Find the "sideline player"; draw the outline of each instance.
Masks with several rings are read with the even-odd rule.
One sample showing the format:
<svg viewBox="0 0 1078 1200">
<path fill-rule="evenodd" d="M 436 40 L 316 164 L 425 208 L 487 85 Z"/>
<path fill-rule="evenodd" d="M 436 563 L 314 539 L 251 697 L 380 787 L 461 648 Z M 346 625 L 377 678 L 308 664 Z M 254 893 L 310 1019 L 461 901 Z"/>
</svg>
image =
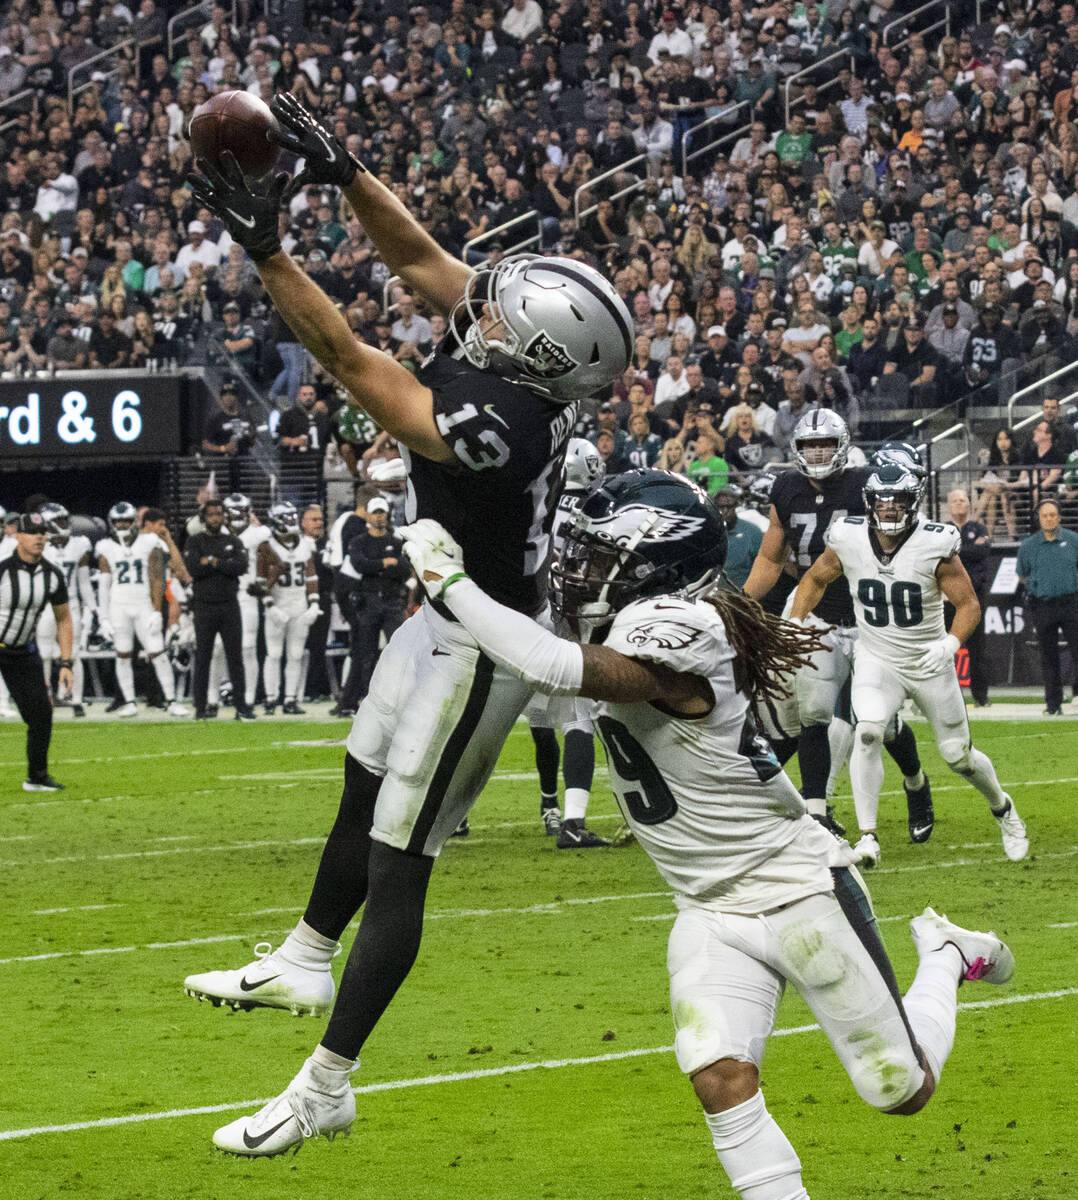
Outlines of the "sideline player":
<svg viewBox="0 0 1078 1200">
<path fill-rule="evenodd" d="M 259 623 L 259 597 L 261 590 L 257 583 L 258 571 L 258 547 L 270 537 L 270 529 L 264 525 L 252 523 L 252 510 L 249 497 L 239 492 L 228 495 L 224 500 L 225 522 L 229 532 L 240 539 L 248 553 L 248 570 L 239 580 L 237 597 L 241 619 L 241 649 L 243 658 L 245 687 L 244 705 L 248 711 L 253 711 L 257 689 L 259 670 L 257 643 Z M 226 672 L 223 645 L 219 636 L 215 643 L 212 661 L 209 693 L 210 697 L 218 696 L 221 682 Z"/>
<path fill-rule="evenodd" d="M 292 502 L 280 502 L 270 508 L 267 515 L 271 535 L 258 545 L 257 581 L 265 598 L 264 607 L 266 653 L 263 668 L 266 715 L 272 715 L 281 693 L 281 662 L 284 655 L 284 699 L 282 714 L 301 715 L 306 711 L 299 706 L 297 697 L 308 631 L 321 614 L 313 542 L 301 533 L 298 510 Z"/>
<path fill-rule="evenodd" d="M 830 409 L 816 409 L 806 414 L 796 425 L 791 439 L 797 470 L 780 473 L 771 488 L 770 524 L 744 589 L 748 596 L 761 600 L 778 582 L 792 555 L 800 577 L 824 551 L 827 528 L 848 514 L 864 514 L 863 488 L 869 468 L 846 466 L 851 441 L 845 421 Z M 798 751 L 803 793 L 810 812 L 838 833 L 845 832 L 826 807 L 827 785 L 831 771 L 830 726 L 840 700 L 842 688 L 851 673 L 856 632 L 853 609 L 846 580 L 840 576 L 827 588 L 817 611 L 817 620 L 832 627 L 823 638 L 823 648 L 794 679 L 794 695 L 800 727 Z M 901 769 L 906 790 L 925 783 L 913 734 L 908 733 L 887 747 Z M 787 730 L 790 718 L 781 710 L 779 724 Z"/>
<path fill-rule="evenodd" d="M 808 1200 L 797 1153 L 769 1113 L 759 1086 L 759 1067 L 786 981 L 795 985 L 828 1037 L 862 1100 L 887 1114 L 910 1115 L 928 1103 L 953 1045 L 959 984 L 966 979 L 1002 983 L 1014 972 L 1011 952 L 995 935 L 966 931 L 928 909 L 910 922 L 919 965 L 911 987 L 902 998 L 862 882 L 846 865 L 851 851 L 809 817 L 805 803 L 757 731 L 753 710 L 763 696 L 821 644 L 821 632 L 778 620 L 735 592 L 708 589 L 723 564 L 723 533 L 704 492 L 664 472 L 643 470 L 616 476 L 587 498 L 552 577 L 557 606 L 589 644 L 562 640 L 496 603 L 468 578 L 459 548 L 436 522 L 426 520 L 402 532 L 418 576 L 493 657 L 553 694 L 583 694 L 600 702 L 598 722 L 619 807 L 677 899 L 667 958 L 677 1060 L 698 1095 L 720 1164 L 741 1197 Z M 265 1114 L 269 1124 L 288 1115 L 280 1107 Z"/>
<path fill-rule="evenodd" d="M 110 536 L 97 543 L 99 575 L 100 613 L 106 613 L 116 654 L 116 677 L 123 703 L 117 714 L 123 718 L 136 715 L 133 660 L 135 638 L 152 664 L 165 698 L 167 710 L 173 716 L 189 716 L 187 708 L 176 699 L 174 675 L 164 642 L 162 608 L 165 590 L 165 570 L 170 554 L 169 546 L 155 533 L 138 531 L 136 509 L 129 502 L 119 501 L 108 513 Z"/>
<path fill-rule="evenodd" d="M 69 511 L 61 504 L 52 502 L 39 509 L 47 530 L 47 543 L 44 556 L 62 571 L 67 588 L 73 640 L 73 684 L 70 696 L 74 718 L 85 717 L 84 698 L 85 672 L 82 655 L 94 618 L 95 599 L 90 576 L 92 545 L 88 536 L 72 535 Z M 52 661 L 61 657 L 54 614 L 50 605 L 45 607 L 40 618 L 37 632 L 39 648 L 44 663 L 46 683 L 51 683 Z"/>
<path fill-rule="evenodd" d="M 540 787 L 540 817 L 547 836 L 555 836 L 557 849 L 579 849 L 603 847 L 611 844 L 586 826 L 586 816 L 594 772 L 594 737 L 591 704 L 582 698 L 557 697 L 536 693 L 525 711 L 534 743 Z M 606 467 L 595 446 L 584 438 L 571 438 L 566 451 L 564 488 L 556 509 L 551 533 L 552 561 L 558 561 L 563 550 L 566 530 L 586 494 L 605 477 Z M 558 772 L 560 755 L 556 732 L 560 726 L 564 737 L 564 815 L 558 805 Z"/>
<path fill-rule="evenodd" d="M 407 519 L 438 516 L 462 543 L 469 570 L 501 603 L 528 615 L 545 613 L 550 531 L 565 450 L 577 418 L 576 403 L 610 385 L 628 366 L 633 346 L 632 318 L 615 290 L 599 273 L 571 258 L 512 256 L 478 272 L 455 259 L 431 238 L 397 198 L 361 165 L 290 96 L 273 100 L 285 148 L 304 159 L 304 175 L 295 182 L 339 186 L 388 269 L 448 320 L 446 336 L 415 374 L 355 337 L 329 297 L 280 247 L 279 212 L 288 176 L 248 186 L 232 156 L 225 154 L 225 172 L 192 179 L 196 196 L 223 219 L 232 237 L 249 252 L 277 310 L 301 342 L 399 446 L 407 467 Z M 347 740 L 344 791 L 304 916 L 274 955 L 241 969 L 187 977 L 188 993 L 214 1002 L 324 1012 L 334 1000 L 330 965 L 340 937 L 362 905 L 363 913 L 325 1036 L 281 1100 L 292 1110 L 307 1113 L 323 1090 L 345 1087 L 354 1060 L 414 963 L 420 945 L 426 892 L 434 860 L 489 778 L 505 740 L 534 688 L 492 662 L 444 606 L 427 602 L 395 632 L 382 654 Z M 245 1118 L 217 1132 L 216 1145 L 239 1154 L 272 1154 L 299 1143 L 312 1127 L 305 1116 L 273 1127 Z"/>
<path fill-rule="evenodd" d="M 985 796 L 999 825 L 1005 854 L 1014 861 L 1025 857 L 1029 846 L 1025 828 L 1010 797 L 1003 792 L 989 757 L 972 746 L 966 710 L 954 666 L 954 655 L 980 620 L 980 605 L 958 553 L 961 539 L 954 525 L 931 522 L 918 513 L 925 483 L 905 467 L 893 463 L 874 468 L 864 487 L 867 516 L 848 516 L 830 527 L 825 551 L 804 576 L 793 599 L 792 618 L 802 619 L 812 612 L 830 584 L 843 575 L 849 580 L 859 633 L 854 659 L 852 703 L 856 721 L 851 773 L 860 838 L 855 849 L 864 863 L 875 867 L 880 857 L 876 818 L 883 772 L 881 753 L 884 731 L 907 697 L 913 698 L 932 725 L 943 761 Z M 944 627 L 943 597 L 957 610 L 949 633 Z"/>
</svg>

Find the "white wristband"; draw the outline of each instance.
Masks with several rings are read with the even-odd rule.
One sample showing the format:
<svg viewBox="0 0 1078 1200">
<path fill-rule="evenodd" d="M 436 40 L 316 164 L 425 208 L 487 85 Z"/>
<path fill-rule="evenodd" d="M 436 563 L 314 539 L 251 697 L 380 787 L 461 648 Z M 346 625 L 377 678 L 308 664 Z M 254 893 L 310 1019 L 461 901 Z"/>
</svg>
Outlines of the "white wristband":
<svg viewBox="0 0 1078 1200">
<path fill-rule="evenodd" d="M 548 694 L 567 695 L 579 693 L 583 674 L 583 653 L 579 644 L 562 639 L 544 629 L 530 618 L 500 604 L 488 596 L 471 579 L 461 578 L 445 591 L 443 601 L 474 638 L 484 653 Z"/>
</svg>

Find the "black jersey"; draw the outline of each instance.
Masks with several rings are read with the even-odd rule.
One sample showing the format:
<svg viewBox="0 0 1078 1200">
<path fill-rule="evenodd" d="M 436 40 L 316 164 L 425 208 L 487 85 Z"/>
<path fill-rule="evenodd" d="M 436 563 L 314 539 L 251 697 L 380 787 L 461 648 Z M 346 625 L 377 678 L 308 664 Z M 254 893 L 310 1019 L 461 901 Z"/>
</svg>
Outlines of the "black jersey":
<svg viewBox="0 0 1078 1200">
<path fill-rule="evenodd" d="M 799 579 L 825 550 L 825 535 L 832 522 L 850 515 L 865 515 L 863 488 L 870 474 L 870 468 L 848 468 L 835 475 L 814 482 L 795 470 L 782 471 L 777 477 L 771 491 L 771 501 L 795 559 Z M 847 580 L 841 574 L 825 591 L 815 611 L 820 618 L 831 624 L 852 626 L 855 621 Z"/>
<path fill-rule="evenodd" d="M 493 599 L 532 616 L 546 604 L 552 520 L 562 484 L 565 449 L 577 419 L 577 405 L 556 402 L 439 349 L 425 361 L 416 377 L 433 392 L 434 418 L 445 441 L 454 454 L 454 461 L 439 464 L 401 446 L 408 468 L 407 518 L 409 522 L 428 517 L 440 521 L 462 546 L 466 571 Z"/>
</svg>

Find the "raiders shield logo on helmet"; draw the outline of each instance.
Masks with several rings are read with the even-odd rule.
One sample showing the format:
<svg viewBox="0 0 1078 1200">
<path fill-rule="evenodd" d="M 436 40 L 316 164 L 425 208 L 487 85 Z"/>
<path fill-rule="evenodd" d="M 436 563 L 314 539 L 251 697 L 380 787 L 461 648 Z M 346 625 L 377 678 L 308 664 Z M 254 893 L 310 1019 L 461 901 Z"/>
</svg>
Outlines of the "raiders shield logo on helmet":
<svg viewBox="0 0 1078 1200">
<path fill-rule="evenodd" d="M 557 378 L 566 374 L 579 364 L 570 356 L 565 346 L 553 341 L 545 332 L 539 331 L 526 346 L 525 354 L 530 372 L 545 378 Z"/>
</svg>

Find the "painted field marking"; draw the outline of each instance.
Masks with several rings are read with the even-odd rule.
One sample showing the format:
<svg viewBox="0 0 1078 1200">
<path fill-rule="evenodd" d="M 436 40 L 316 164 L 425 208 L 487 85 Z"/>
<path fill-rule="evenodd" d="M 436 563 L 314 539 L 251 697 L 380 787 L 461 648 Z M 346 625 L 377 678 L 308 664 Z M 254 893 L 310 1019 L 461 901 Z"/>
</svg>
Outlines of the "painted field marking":
<svg viewBox="0 0 1078 1200">
<path fill-rule="evenodd" d="M 93 911 L 97 911 L 122 907 L 124 906 L 119 903 L 111 903 L 109 904 L 98 904 L 55 908 L 36 910 L 31 910 L 30 914 L 35 916 L 65 914 L 70 912 Z"/>
<path fill-rule="evenodd" d="M 588 1056 L 545 1060 L 467 1071 L 379 1082 L 352 1088 L 355 1095 L 367 1095 L 382 1092 L 500 1077 L 534 1071 L 597 1065 L 641 1057 L 673 1054 L 673 1046 L 668 1045 Z M 46 1134 L 79 1132 L 91 1129 L 115 1127 L 166 1119 L 172 1119 L 259 1108 L 272 1097 L 148 1113 L 126 1114 L 63 1124 L 37 1126 L 0 1132 L 0 1142 Z M 1078 987 L 1052 991 L 1011 996 L 958 1004 L 958 1010 L 983 1009 L 1057 999 L 1078 995 Z M 819 1031 L 819 1026 L 814 1023 L 774 1030 L 772 1037 L 792 1036 Z"/>
<path fill-rule="evenodd" d="M 89 861 L 111 861 L 161 857 L 170 855 L 194 853 L 214 853 L 269 848 L 292 847 L 324 843 L 324 837 L 306 837 L 286 840 L 266 840 L 237 842 L 220 845 L 200 846 L 179 846 L 149 850 L 80 855 L 56 857 L 34 861 L 0 861 L 0 867 L 13 868 L 22 866 L 33 867 Z"/>
</svg>

